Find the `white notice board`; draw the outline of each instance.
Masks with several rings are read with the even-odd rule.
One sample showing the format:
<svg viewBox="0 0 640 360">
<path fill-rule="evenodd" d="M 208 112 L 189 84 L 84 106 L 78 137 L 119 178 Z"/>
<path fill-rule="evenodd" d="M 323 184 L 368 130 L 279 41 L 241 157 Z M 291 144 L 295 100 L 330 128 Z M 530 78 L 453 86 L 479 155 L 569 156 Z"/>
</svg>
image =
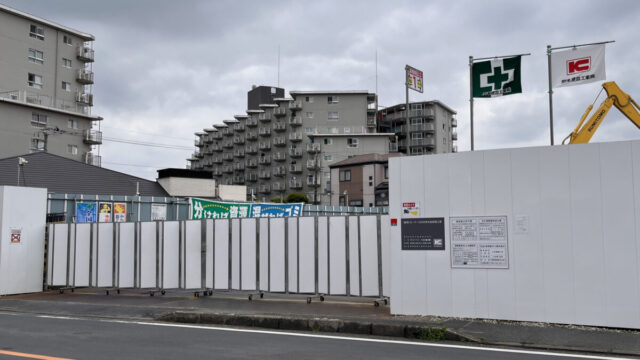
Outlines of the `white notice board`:
<svg viewBox="0 0 640 360">
<path fill-rule="evenodd" d="M 451 250 L 451 264 L 452 268 L 492 268 L 505 269 L 509 268 L 508 249 L 508 235 L 507 216 L 478 216 L 476 217 L 451 217 L 449 220 L 450 224 Z"/>
</svg>

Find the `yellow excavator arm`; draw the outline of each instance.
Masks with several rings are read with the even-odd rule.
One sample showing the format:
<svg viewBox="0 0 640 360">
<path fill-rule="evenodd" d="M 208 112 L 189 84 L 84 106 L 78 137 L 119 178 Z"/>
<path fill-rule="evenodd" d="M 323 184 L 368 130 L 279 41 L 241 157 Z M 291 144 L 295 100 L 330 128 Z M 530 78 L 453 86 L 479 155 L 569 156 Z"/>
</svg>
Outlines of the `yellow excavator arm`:
<svg viewBox="0 0 640 360">
<path fill-rule="evenodd" d="M 610 109 L 614 105 L 631 121 L 640 129 L 640 108 L 636 102 L 627 94 L 620 89 L 614 81 L 602 83 L 602 85 L 608 96 L 585 124 L 585 120 L 593 108 L 593 105 L 589 105 L 576 128 L 571 134 L 564 139 L 563 144 L 568 139 L 570 144 L 588 143 L 600 125 Z"/>
</svg>

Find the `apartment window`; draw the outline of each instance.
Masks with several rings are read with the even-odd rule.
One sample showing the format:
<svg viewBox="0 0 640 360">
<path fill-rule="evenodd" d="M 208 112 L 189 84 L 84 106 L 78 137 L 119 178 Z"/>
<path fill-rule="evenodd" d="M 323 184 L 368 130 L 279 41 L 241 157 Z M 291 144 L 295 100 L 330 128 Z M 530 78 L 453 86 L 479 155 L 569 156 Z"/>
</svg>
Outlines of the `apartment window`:
<svg viewBox="0 0 640 360">
<path fill-rule="evenodd" d="M 306 129 L 305 127 L 305 132 L 306 134 L 310 134 L 314 133 L 314 128 L 312 127 L 307 127 Z"/>
<path fill-rule="evenodd" d="M 30 31 L 29 36 L 40 40 L 44 40 L 44 29 L 43 27 L 31 24 L 30 27 Z"/>
<path fill-rule="evenodd" d="M 305 115 L 307 118 L 312 119 L 313 119 L 314 115 L 313 112 L 306 112 Z"/>
<path fill-rule="evenodd" d="M 69 153 L 73 155 L 77 155 L 78 152 L 77 145 L 71 145 L 70 143 L 67 147 Z"/>
<path fill-rule="evenodd" d="M 64 35 L 63 40 L 64 43 L 68 45 L 72 45 L 73 43 L 72 38 L 70 36 L 66 35 Z"/>
<path fill-rule="evenodd" d="M 314 98 L 311 96 L 306 96 L 305 98 L 305 102 L 309 103 L 313 103 L 314 102 Z"/>
<path fill-rule="evenodd" d="M 328 104 L 335 104 L 339 103 L 339 96 L 328 96 Z"/>
<path fill-rule="evenodd" d="M 345 196 L 340 196 L 339 199 L 339 206 L 345 206 Z"/>
<path fill-rule="evenodd" d="M 47 115 L 36 113 L 32 113 L 31 125 L 34 127 L 39 128 L 45 128 L 47 125 Z"/>
<path fill-rule="evenodd" d="M 327 138 L 323 139 L 324 146 L 325 145 L 331 145 L 333 143 L 333 139 L 331 138 Z"/>
<path fill-rule="evenodd" d="M 344 133 L 346 134 L 351 132 L 351 128 L 349 127 L 345 127 L 344 129 Z"/>
<path fill-rule="evenodd" d="M 71 91 L 71 83 L 63 81 L 62 82 L 62 89 L 66 91 Z"/>
<path fill-rule="evenodd" d="M 339 133 L 339 129 L 336 127 L 333 127 L 329 128 L 329 133 L 333 134 L 337 134 Z"/>
<path fill-rule="evenodd" d="M 39 64 L 43 64 L 44 60 L 43 53 L 44 52 L 33 49 L 29 49 L 29 51 L 28 60 L 33 63 Z"/>
<path fill-rule="evenodd" d="M 423 119 L 421 118 L 412 118 L 411 120 L 411 124 L 414 125 L 424 124 L 423 123 Z"/>
<path fill-rule="evenodd" d="M 348 147 L 352 147 L 354 148 L 358 147 L 359 143 L 359 139 L 357 138 L 347 138 L 347 145 Z"/>
<path fill-rule="evenodd" d="M 40 89 L 42 88 L 43 80 L 42 76 L 30 73 L 28 75 L 28 86 L 31 87 L 35 88 Z"/>
<path fill-rule="evenodd" d="M 44 151 L 44 146 L 45 144 L 43 139 L 33 138 L 31 140 L 31 145 L 30 150 L 31 152 Z"/>
<path fill-rule="evenodd" d="M 332 161 L 332 155 L 325 155 L 324 158 L 324 160 L 329 162 Z"/>
<path fill-rule="evenodd" d="M 352 181 L 351 180 L 351 170 L 340 170 L 339 175 L 339 181 L 344 182 Z"/>
<path fill-rule="evenodd" d="M 387 179 L 388 179 L 389 175 L 388 177 L 388 173 L 389 171 L 388 166 L 385 166 L 384 169 L 384 178 Z"/>
<path fill-rule="evenodd" d="M 70 68 L 72 67 L 72 61 L 69 59 L 64 58 L 62 59 L 63 65 L 62 63 L 63 67 Z"/>
<path fill-rule="evenodd" d="M 412 155 L 416 155 L 423 154 L 423 149 L 421 148 L 411 148 L 411 153 Z"/>
<path fill-rule="evenodd" d="M 339 120 L 339 116 L 338 112 L 328 112 L 328 120 L 331 121 L 337 121 Z"/>
<path fill-rule="evenodd" d="M 350 200 L 349 202 L 349 206 L 356 206 L 360 207 L 363 206 L 363 201 L 361 200 Z"/>
<path fill-rule="evenodd" d="M 423 134 L 421 133 L 412 133 L 411 135 L 411 139 L 415 140 L 422 139 L 423 139 Z"/>
<path fill-rule="evenodd" d="M 78 120 L 74 119 L 69 119 L 68 122 L 68 128 L 74 129 L 78 129 Z"/>
</svg>

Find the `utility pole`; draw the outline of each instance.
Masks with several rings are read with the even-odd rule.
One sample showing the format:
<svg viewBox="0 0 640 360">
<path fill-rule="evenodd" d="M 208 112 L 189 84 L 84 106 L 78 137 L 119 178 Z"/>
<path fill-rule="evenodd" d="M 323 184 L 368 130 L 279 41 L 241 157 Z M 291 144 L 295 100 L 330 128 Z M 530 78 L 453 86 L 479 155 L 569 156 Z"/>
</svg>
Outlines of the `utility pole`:
<svg viewBox="0 0 640 360">
<path fill-rule="evenodd" d="M 317 149 L 319 150 L 315 153 L 314 160 L 314 182 L 316 182 L 316 184 L 314 184 L 314 205 L 318 205 L 318 190 L 319 186 L 315 186 L 320 184 L 318 174 L 320 170 L 320 165 L 319 161 L 320 149 Z M 314 144 L 314 143 L 310 144 L 313 148 Z"/>
</svg>

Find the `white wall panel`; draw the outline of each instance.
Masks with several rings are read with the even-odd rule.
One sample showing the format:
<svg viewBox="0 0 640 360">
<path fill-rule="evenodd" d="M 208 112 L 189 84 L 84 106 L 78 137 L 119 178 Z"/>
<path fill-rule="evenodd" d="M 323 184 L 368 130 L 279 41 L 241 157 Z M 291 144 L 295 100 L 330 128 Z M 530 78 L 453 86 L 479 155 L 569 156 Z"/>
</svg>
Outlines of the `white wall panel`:
<svg viewBox="0 0 640 360">
<path fill-rule="evenodd" d="M 300 293 L 315 293 L 315 242 L 314 227 L 315 217 L 300 217 L 299 222 L 300 230 L 301 228 L 299 243 L 299 262 L 300 270 L 299 275 Z"/>
<path fill-rule="evenodd" d="M 185 283 L 184 287 L 187 289 L 201 289 L 202 287 L 202 224 L 201 220 L 188 220 L 184 222 L 185 230 L 185 240 L 184 244 L 185 248 L 185 262 L 184 266 L 185 276 Z"/>
<path fill-rule="evenodd" d="M 361 266 L 362 274 L 362 296 L 379 296 L 378 269 L 377 228 L 377 216 L 361 216 L 360 219 L 361 245 L 361 258 L 362 262 Z"/>
<path fill-rule="evenodd" d="M 242 266 L 241 275 L 241 286 L 243 290 L 256 290 L 256 257 L 257 253 L 256 248 L 256 229 L 257 219 L 253 218 L 241 220 L 242 231 L 241 252 L 241 262 Z"/>
<path fill-rule="evenodd" d="M 287 259 L 288 263 L 288 292 L 298 292 L 298 218 L 297 217 L 287 218 L 286 222 L 288 229 Z"/>
<path fill-rule="evenodd" d="M 215 249 L 215 268 L 214 272 L 215 284 L 214 289 L 229 289 L 229 219 L 220 219 L 215 221 L 214 226 L 215 239 L 214 237 Z"/>
<path fill-rule="evenodd" d="M 413 314 L 537 321 L 634 328 L 640 328 L 640 237 L 637 233 L 640 220 L 640 141 L 485 151 L 394 159 L 390 160 L 390 217 L 400 219 L 401 202 L 421 201 L 422 217 L 445 217 L 446 251 L 401 251 L 400 246 L 400 227 L 390 227 L 391 244 L 391 309 L 393 314 Z M 507 215 L 509 269 L 451 269 L 449 219 L 453 216 L 490 216 Z M 424 176 L 415 176 L 416 170 Z"/>
<path fill-rule="evenodd" d="M 269 291 L 269 218 L 259 218 L 258 220 L 260 228 L 259 235 L 259 289 L 263 291 Z"/>
<path fill-rule="evenodd" d="M 232 289 L 239 290 L 240 288 L 240 269 L 241 265 L 240 258 L 240 250 L 241 234 L 240 219 L 231 219 L 231 228 L 232 232 L 231 243 L 231 285 Z"/>
<path fill-rule="evenodd" d="M 269 291 L 274 292 L 285 292 L 285 243 L 284 239 L 285 235 L 285 227 L 284 218 L 270 218 L 270 248 L 269 246 L 270 256 L 269 271 L 270 287 Z"/>
<path fill-rule="evenodd" d="M 328 228 L 327 230 L 328 218 L 326 217 L 317 217 L 318 227 L 318 276 L 318 292 L 326 294 L 329 290 L 328 289 Z"/>
<path fill-rule="evenodd" d="M 157 229 L 157 222 L 142 222 L 140 225 L 140 267 L 140 288 L 153 288 L 158 287 L 157 280 Z"/>
<path fill-rule="evenodd" d="M 206 288 L 211 289 L 213 288 L 214 280 L 213 276 L 214 274 L 214 246 L 213 219 L 207 219 L 206 222 L 206 280 L 205 284 Z"/>
<path fill-rule="evenodd" d="M 72 224 L 69 229 L 68 256 L 68 266 L 67 270 L 68 278 L 68 285 L 72 287 L 75 282 L 74 278 L 76 271 L 76 228 L 75 224 Z"/>
<path fill-rule="evenodd" d="M 348 216 L 347 218 L 349 222 L 349 250 L 349 278 L 350 282 L 349 290 L 349 294 L 355 296 L 360 296 L 360 252 L 359 254 L 360 241 L 358 237 L 359 233 L 358 228 L 359 225 L 358 216 Z"/>
<path fill-rule="evenodd" d="M 55 224 L 53 228 L 54 231 L 52 244 L 49 245 L 49 251 L 50 255 L 49 259 L 49 263 L 52 269 L 51 274 L 52 278 L 48 285 L 53 286 L 67 286 L 68 237 L 69 228 L 68 224 Z"/>
<path fill-rule="evenodd" d="M 180 225 L 179 221 L 167 221 L 163 223 L 163 245 L 162 268 L 162 288 L 167 289 L 172 289 L 179 288 L 180 284 L 180 259 Z"/>
<path fill-rule="evenodd" d="M 84 287 L 89 286 L 90 260 L 91 224 L 79 223 L 81 224 L 75 224 L 75 272 L 73 285 L 77 287 Z"/>
<path fill-rule="evenodd" d="M 346 227 L 345 223 L 346 217 L 342 216 L 330 217 L 329 260 L 329 287 L 330 285 L 329 293 L 336 295 L 346 295 L 346 274 L 347 270 L 346 265 Z"/>
<path fill-rule="evenodd" d="M 381 222 L 381 259 L 382 273 L 383 295 L 389 297 L 391 294 L 391 284 L 390 277 L 391 279 L 390 260 L 390 216 L 386 215 L 382 215 L 380 220 Z"/>
<path fill-rule="evenodd" d="M 98 250 L 97 259 L 97 287 L 110 287 L 114 286 L 114 263 L 113 265 L 114 257 L 114 228 L 113 223 L 101 223 L 97 225 L 97 252 Z"/>
<path fill-rule="evenodd" d="M 135 223 L 117 223 L 118 229 L 119 244 L 118 245 L 118 257 L 117 264 L 118 268 L 117 275 L 117 287 L 122 288 L 130 288 L 134 287 L 135 246 Z"/>
</svg>

